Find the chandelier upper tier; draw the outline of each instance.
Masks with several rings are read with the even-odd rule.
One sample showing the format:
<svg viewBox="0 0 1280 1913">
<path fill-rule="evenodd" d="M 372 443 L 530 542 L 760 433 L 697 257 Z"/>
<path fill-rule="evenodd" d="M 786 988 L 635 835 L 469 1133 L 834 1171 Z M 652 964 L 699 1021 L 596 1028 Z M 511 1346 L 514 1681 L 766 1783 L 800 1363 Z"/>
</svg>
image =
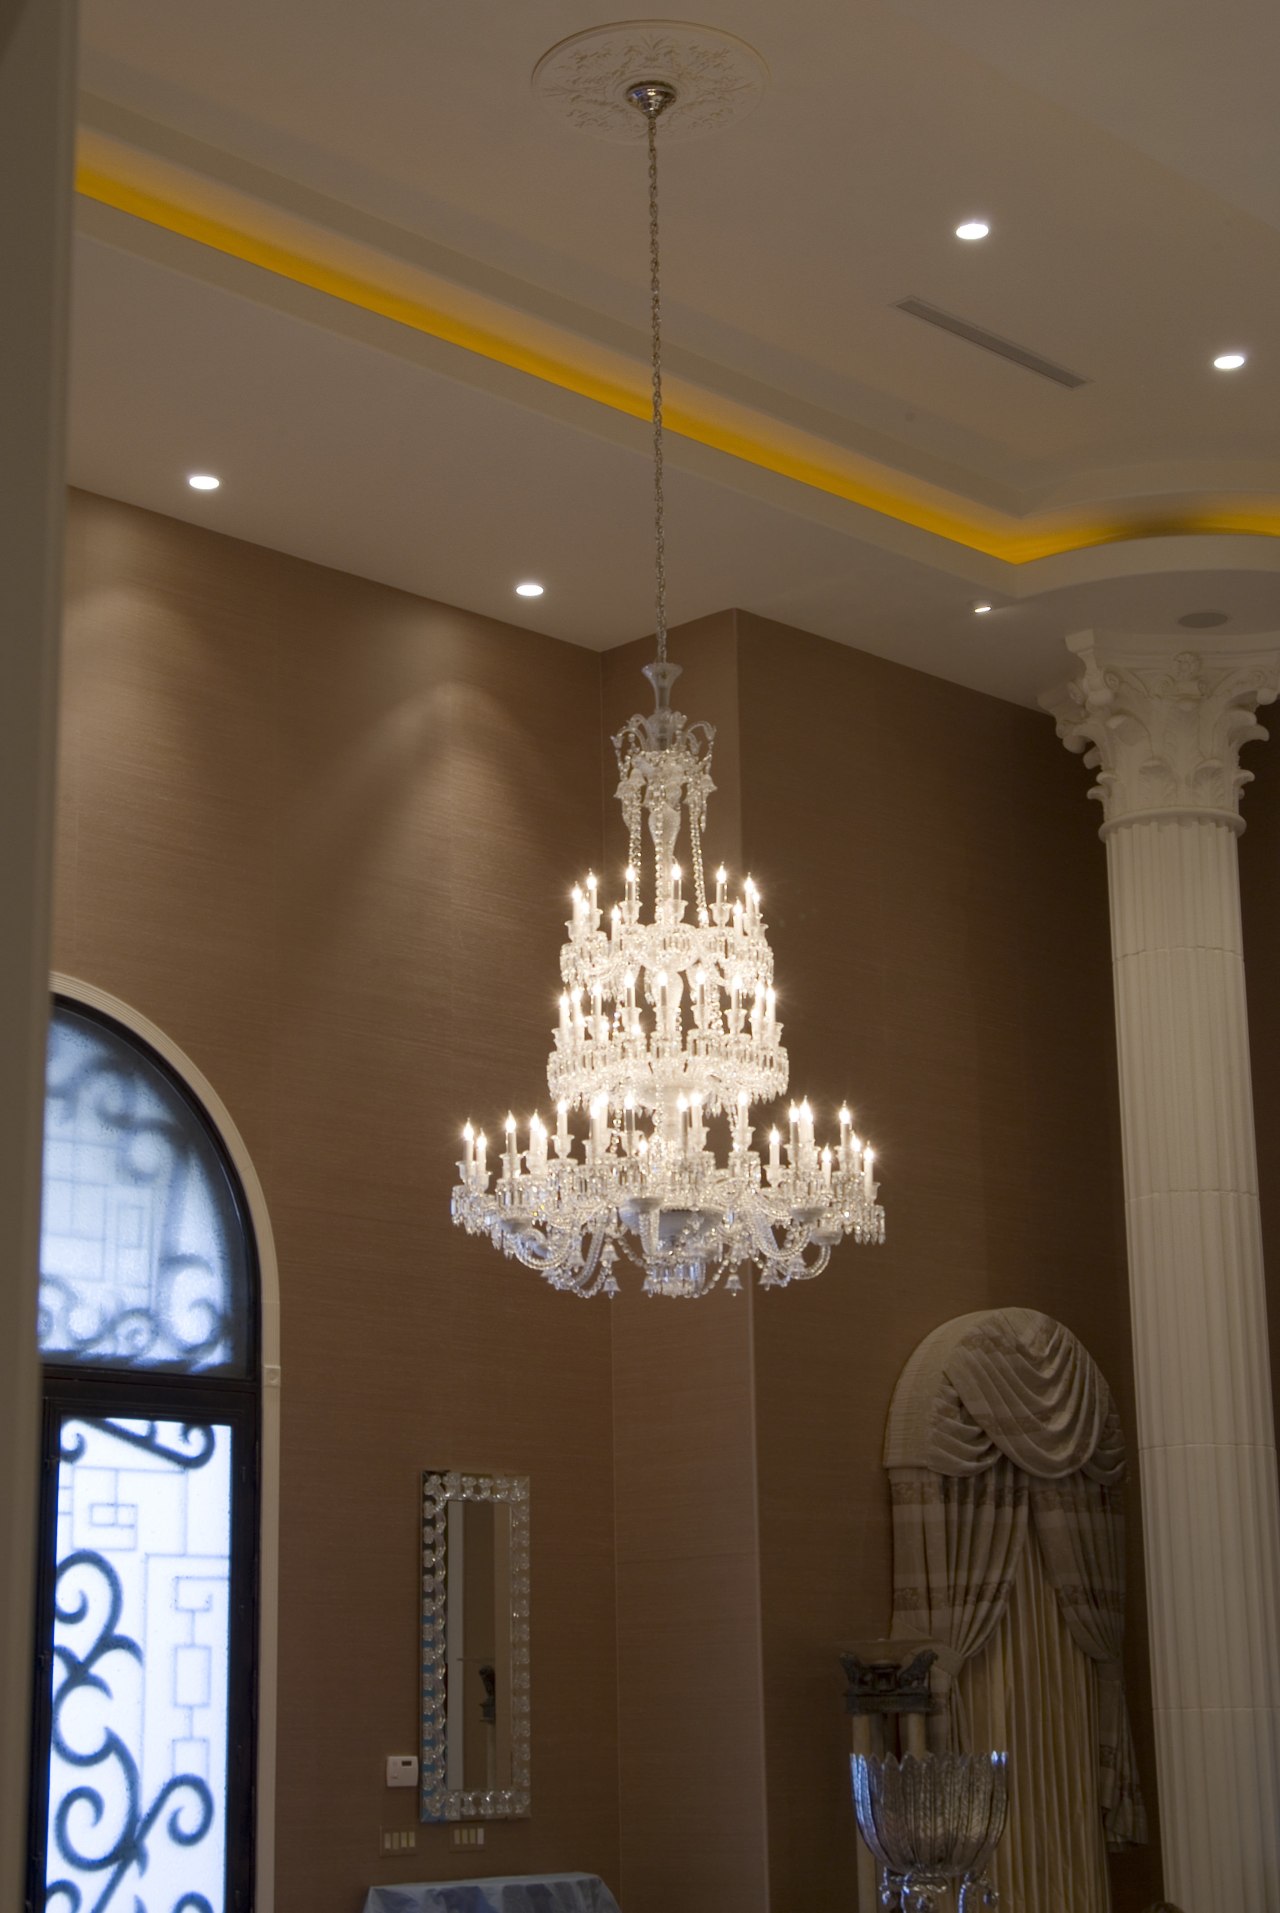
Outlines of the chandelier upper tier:
<svg viewBox="0 0 1280 1913">
<path fill-rule="evenodd" d="M 849 1109 L 840 1110 L 838 1139 L 820 1148 L 809 1102 L 791 1103 L 785 1135 L 774 1126 L 761 1150 L 751 1110 L 786 1093 L 789 1075 L 760 894 L 749 877 L 733 899 L 722 867 L 708 896 L 702 859 L 715 732 L 675 710 L 670 697 L 680 669 L 667 660 L 662 475 L 662 412 L 656 146 L 656 122 L 675 96 L 671 84 L 650 80 L 627 87 L 626 98 L 646 116 L 649 160 L 657 661 L 644 669 L 656 698 L 651 714 L 633 716 L 614 740 L 629 849 L 623 895 L 606 913 L 594 873 L 575 889 L 560 961 L 563 988 L 547 1073 L 554 1124 L 534 1113 L 523 1134 L 510 1114 L 492 1170 L 487 1137 L 466 1123 L 452 1218 L 562 1289 L 584 1296 L 617 1293 L 616 1265 L 623 1256 L 643 1269 L 645 1294 L 689 1298 L 742 1287 L 742 1270 L 755 1266 L 761 1287 L 817 1276 L 842 1238 L 877 1244 L 885 1237 L 871 1147 L 855 1133 Z M 569 1125 L 573 1116 L 588 1119 L 581 1149 Z"/>
</svg>

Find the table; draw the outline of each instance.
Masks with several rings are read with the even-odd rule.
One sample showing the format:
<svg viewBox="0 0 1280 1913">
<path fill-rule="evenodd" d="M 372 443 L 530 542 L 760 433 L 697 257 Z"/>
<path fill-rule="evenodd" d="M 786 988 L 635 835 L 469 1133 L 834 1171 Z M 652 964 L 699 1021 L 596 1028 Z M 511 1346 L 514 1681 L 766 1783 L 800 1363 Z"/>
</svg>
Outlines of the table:
<svg viewBox="0 0 1280 1913">
<path fill-rule="evenodd" d="M 613 1896 L 599 1876 L 583 1873 L 567 1873 L 375 1886 L 369 1889 L 362 1913 L 621 1913 Z"/>
</svg>

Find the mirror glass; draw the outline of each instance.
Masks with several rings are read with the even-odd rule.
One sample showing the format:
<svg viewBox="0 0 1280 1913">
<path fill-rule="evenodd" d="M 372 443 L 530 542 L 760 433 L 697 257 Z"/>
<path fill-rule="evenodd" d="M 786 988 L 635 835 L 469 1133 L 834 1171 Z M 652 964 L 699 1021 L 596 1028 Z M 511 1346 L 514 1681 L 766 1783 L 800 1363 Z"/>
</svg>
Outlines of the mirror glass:
<svg viewBox="0 0 1280 1913">
<path fill-rule="evenodd" d="M 529 1610 L 528 1583 L 529 1499 L 527 1478 L 429 1471 L 423 1477 L 422 1524 L 422 1689 L 421 1818 L 426 1821 L 525 1816 L 529 1813 Z"/>
</svg>

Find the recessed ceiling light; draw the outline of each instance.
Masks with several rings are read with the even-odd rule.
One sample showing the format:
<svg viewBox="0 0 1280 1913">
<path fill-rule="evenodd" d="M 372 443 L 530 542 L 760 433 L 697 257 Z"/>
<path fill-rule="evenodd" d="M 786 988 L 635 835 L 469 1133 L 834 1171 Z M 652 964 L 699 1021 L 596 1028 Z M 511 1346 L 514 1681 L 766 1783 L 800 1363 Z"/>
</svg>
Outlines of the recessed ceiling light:
<svg viewBox="0 0 1280 1913">
<path fill-rule="evenodd" d="M 979 219 L 973 219 L 961 223 L 955 230 L 957 238 L 967 241 L 978 241 L 988 236 L 990 229 L 988 223 Z"/>
<path fill-rule="evenodd" d="M 220 479 L 212 474 L 197 473 L 189 475 L 187 482 L 191 488 L 200 491 L 214 491 L 220 487 Z"/>
<path fill-rule="evenodd" d="M 975 615 L 983 615 L 989 613 L 993 608 L 991 604 L 986 602 L 980 602 L 973 605 L 972 610 Z"/>
<path fill-rule="evenodd" d="M 1184 628 L 1200 630 L 1215 628 L 1229 622 L 1229 614 L 1216 610 L 1202 610 L 1188 613 L 1178 618 L 1177 623 Z"/>
<path fill-rule="evenodd" d="M 1219 355 L 1214 359 L 1213 364 L 1216 369 L 1227 371 L 1238 369 L 1246 363 L 1246 355 L 1240 352 L 1228 352 Z"/>
<path fill-rule="evenodd" d="M 530 581 L 518 584 L 515 588 L 517 595 L 528 598 L 535 598 L 543 595 L 544 587 L 539 583 Z"/>
</svg>

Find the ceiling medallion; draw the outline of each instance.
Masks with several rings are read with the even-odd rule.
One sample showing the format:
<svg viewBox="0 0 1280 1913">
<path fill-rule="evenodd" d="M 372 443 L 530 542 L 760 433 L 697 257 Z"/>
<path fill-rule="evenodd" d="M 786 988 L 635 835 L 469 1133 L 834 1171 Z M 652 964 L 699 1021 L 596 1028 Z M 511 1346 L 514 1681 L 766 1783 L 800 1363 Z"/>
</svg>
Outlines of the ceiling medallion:
<svg viewBox="0 0 1280 1913">
<path fill-rule="evenodd" d="M 849 1108 L 840 1110 L 838 1141 L 819 1147 L 808 1100 L 790 1107 L 787 1134 L 771 1127 L 765 1151 L 756 1147 L 752 1105 L 783 1095 L 789 1076 L 761 895 L 749 876 L 734 899 L 722 866 L 708 895 L 703 853 L 715 731 L 673 709 L 670 697 L 680 669 L 667 658 L 659 246 L 656 131 L 681 102 L 673 83 L 642 63 L 627 82 L 625 108 L 644 129 L 648 147 L 656 658 L 644 671 L 655 695 L 652 713 L 633 716 L 614 739 L 629 852 L 621 899 L 606 914 L 594 873 L 575 888 L 560 961 L 563 988 L 547 1071 L 554 1125 L 533 1114 L 522 1137 L 512 1114 L 491 1168 L 487 1138 L 466 1123 L 452 1218 L 563 1290 L 584 1296 L 617 1293 L 616 1265 L 623 1256 L 643 1269 L 645 1294 L 697 1299 L 720 1285 L 736 1293 L 751 1266 L 765 1288 L 819 1275 L 840 1240 L 879 1244 L 885 1235 L 871 1147 L 855 1133 Z M 588 1118 L 581 1156 L 570 1128 L 571 1114 Z"/>
<path fill-rule="evenodd" d="M 571 36 L 550 49 L 538 62 L 532 77 L 533 91 L 550 110 L 578 130 L 619 142 L 644 142 L 645 122 L 628 95 L 637 79 L 662 82 L 672 94 L 663 119 L 663 144 L 718 130 L 752 110 L 761 98 L 769 76 L 764 61 L 747 43 L 728 33 L 700 25 L 668 21 L 633 21 L 600 26 Z"/>
</svg>

